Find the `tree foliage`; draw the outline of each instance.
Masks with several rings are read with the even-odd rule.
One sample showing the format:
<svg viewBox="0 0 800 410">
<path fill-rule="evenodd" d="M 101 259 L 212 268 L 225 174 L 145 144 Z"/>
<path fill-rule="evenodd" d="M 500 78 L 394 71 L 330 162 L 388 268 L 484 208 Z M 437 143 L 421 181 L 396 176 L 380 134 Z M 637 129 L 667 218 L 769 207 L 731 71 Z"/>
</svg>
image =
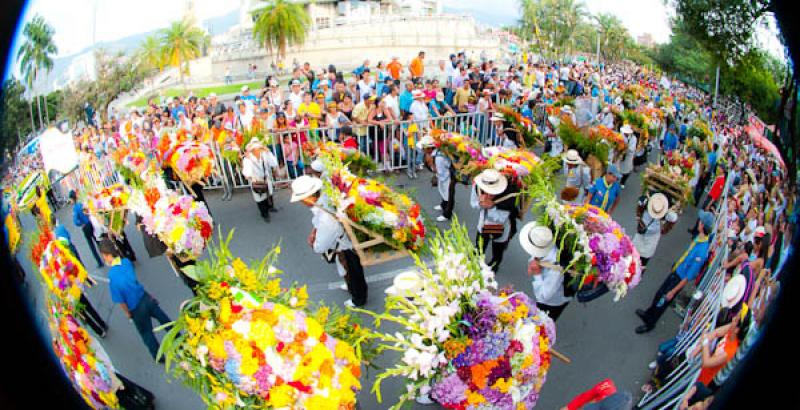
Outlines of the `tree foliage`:
<svg viewBox="0 0 800 410">
<path fill-rule="evenodd" d="M 13 150 L 19 142 L 20 137 L 23 138 L 32 131 L 29 104 L 24 98 L 26 88 L 24 84 L 14 77 L 11 77 L 3 83 L 2 92 L 2 106 L 0 106 L 0 153 L 6 149 Z"/>
<path fill-rule="evenodd" d="M 576 48 L 574 33 L 587 14 L 585 6 L 580 0 L 521 0 L 520 5 L 522 16 L 522 25 L 525 30 L 533 33 L 532 38 L 536 51 L 549 58 L 556 59 L 570 55 Z"/>
<path fill-rule="evenodd" d="M 178 68 L 181 81 L 185 88 L 184 74 L 189 72 L 188 62 L 199 57 L 210 41 L 209 36 L 202 30 L 193 25 L 187 20 L 175 21 L 168 27 L 159 32 L 161 44 L 162 57 L 165 63 L 174 67 Z"/>
<path fill-rule="evenodd" d="M 266 5 L 253 11 L 254 20 L 253 37 L 271 53 L 276 51 L 280 59 L 285 58 L 287 48 L 294 45 L 302 45 L 305 41 L 307 31 L 311 23 L 311 19 L 305 9 L 303 4 L 286 0 L 267 0 Z"/>
</svg>

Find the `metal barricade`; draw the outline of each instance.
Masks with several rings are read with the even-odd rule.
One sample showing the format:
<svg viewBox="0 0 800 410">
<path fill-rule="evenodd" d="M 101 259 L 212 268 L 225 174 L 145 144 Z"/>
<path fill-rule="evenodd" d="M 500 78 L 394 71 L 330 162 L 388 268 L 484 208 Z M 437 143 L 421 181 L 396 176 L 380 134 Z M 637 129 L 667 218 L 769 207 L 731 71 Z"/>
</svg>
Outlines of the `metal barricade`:
<svg viewBox="0 0 800 410">
<path fill-rule="evenodd" d="M 684 395 L 693 385 L 701 371 L 701 356 L 692 356 L 690 350 L 696 346 L 703 333 L 714 329 L 721 309 L 722 292 L 724 287 L 725 272 L 721 265 L 728 257 L 729 250 L 727 244 L 728 227 L 727 220 L 727 198 L 729 194 L 729 186 L 727 182 L 720 200 L 721 208 L 718 212 L 713 231 L 713 240 L 710 250 L 714 255 L 708 264 L 705 273 L 697 287 L 697 291 L 702 292 L 702 298 L 698 300 L 692 298 L 686 314 L 676 336 L 677 342 L 668 359 L 682 358 L 681 362 L 667 375 L 661 388 L 645 395 L 637 404 L 637 408 L 645 410 L 656 409 L 677 409 Z M 732 178 L 730 172 L 726 178 Z"/>
</svg>

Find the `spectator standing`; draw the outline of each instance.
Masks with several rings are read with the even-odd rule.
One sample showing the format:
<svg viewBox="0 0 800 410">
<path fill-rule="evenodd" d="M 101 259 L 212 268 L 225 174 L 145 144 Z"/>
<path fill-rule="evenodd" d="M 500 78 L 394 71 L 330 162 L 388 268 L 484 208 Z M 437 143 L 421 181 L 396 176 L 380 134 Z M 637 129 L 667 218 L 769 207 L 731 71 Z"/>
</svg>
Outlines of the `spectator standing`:
<svg viewBox="0 0 800 410">
<path fill-rule="evenodd" d="M 77 195 L 74 190 L 69 193 L 69 199 L 73 202 L 73 207 L 72 211 L 73 215 L 73 222 L 76 227 L 80 228 L 85 238 L 95 260 L 97 264 L 97 268 L 101 268 L 103 266 L 103 262 L 96 248 L 96 241 L 92 223 L 91 223 L 87 212 L 83 204 L 77 200 Z"/>
<path fill-rule="evenodd" d="M 250 181 L 252 195 L 262 217 L 266 222 L 270 222 L 270 211 L 276 212 L 273 199 L 274 187 L 274 180 L 273 175 L 274 169 L 278 167 L 278 163 L 274 155 L 264 147 L 262 143 L 255 138 L 247 145 L 242 163 L 242 175 Z"/>
<path fill-rule="evenodd" d="M 420 51 L 417 56 L 411 62 L 409 66 L 409 71 L 411 78 L 415 83 L 419 82 L 423 79 L 424 73 L 424 65 L 425 53 L 424 51 Z"/>
</svg>

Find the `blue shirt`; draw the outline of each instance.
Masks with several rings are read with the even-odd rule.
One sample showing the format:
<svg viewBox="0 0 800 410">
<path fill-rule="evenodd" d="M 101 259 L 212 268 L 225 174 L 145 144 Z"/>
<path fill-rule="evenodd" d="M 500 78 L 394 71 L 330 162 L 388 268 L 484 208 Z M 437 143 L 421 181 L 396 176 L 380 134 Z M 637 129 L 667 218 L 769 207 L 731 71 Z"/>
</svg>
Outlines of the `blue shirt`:
<svg viewBox="0 0 800 410">
<path fill-rule="evenodd" d="M 85 224 L 90 223 L 89 217 L 84 213 L 84 208 L 82 203 L 76 202 L 73 206 L 73 222 L 75 226 L 80 227 L 84 226 Z"/>
<path fill-rule="evenodd" d="M 527 106 L 524 106 L 521 111 L 521 115 L 526 118 L 531 119 L 533 119 L 533 116 L 531 108 Z"/>
<path fill-rule="evenodd" d="M 114 303 L 125 303 L 129 311 L 135 310 L 145 293 L 144 289 L 138 281 L 135 272 L 133 265 L 127 258 L 117 259 L 110 269 L 108 275 L 111 298 Z"/>
<path fill-rule="evenodd" d="M 71 244 L 71 238 L 67 230 L 63 224 L 59 223 L 55 225 L 54 232 L 56 238 L 67 240 L 66 241 Z"/>
<path fill-rule="evenodd" d="M 692 243 L 685 253 L 678 260 L 672 268 L 681 279 L 692 280 L 696 277 L 707 260 L 710 242 L 708 237 L 701 238 L 698 236 Z"/>
<path fill-rule="evenodd" d="M 399 99 L 399 106 L 400 110 L 408 112 L 413 102 L 413 98 L 412 93 L 407 91 L 407 90 L 400 94 Z"/>
<path fill-rule="evenodd" d="M 685 137 L 687 134 L 688 128 L 686 124 L 681 124 L 679 131 L 679 136 L 681 137 Z"/>
<path fill-rule="evenodd" d="M 613 204 L 621 191 L 620 185 L 617 181 L 610 185 L 605 180 L 604 176 L 596 179 L 595 182 L 588 192 L 592 194 L 592 198 L 590 204 L 600 208 L 607 212 Z"/>
<path fill-rule="evenodd" d="M 664 138 L 664 143 L 663 143 L 665 152 L 666 151 L 671 151 L 677 149 L 678 143 L 678 139 L 675 135 L 675 134 L 671 132 L 667 132 Z"/>
<path fill-rule="evenodd" d="M 186 108 L 182 105 L 180 105 L 176 107 L 171 109 L 171 117 L 177 121 L 177 120 L 179 116 L 179 112 L 183 112 L 185 116 L 186 114 L 187 116 Z"/>
<path fill-rule="evenodd" d="M 361 74 L 364 72 L 367 67 L 363 65 L 361 65 L 354 70 L 353 73 L 355 76 L 360 78 Z"/>
<path fill-rule="evenodd" d="M 708 165 L 709 165 L 709 169 L 713 176 L 716 170 L 717 156 L 716 152 L 710 152 L 707 157 Z"/>
</svg>

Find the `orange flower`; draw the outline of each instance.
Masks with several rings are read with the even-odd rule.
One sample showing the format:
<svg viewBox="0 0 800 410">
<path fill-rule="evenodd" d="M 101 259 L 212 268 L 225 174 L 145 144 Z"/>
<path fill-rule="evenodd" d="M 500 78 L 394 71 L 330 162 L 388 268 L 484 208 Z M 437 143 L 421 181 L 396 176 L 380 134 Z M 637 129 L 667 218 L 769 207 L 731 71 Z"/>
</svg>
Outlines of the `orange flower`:
<svg viewBox="0 0 800 410">
<path fill-rule="evenodd" d="M 472 381 L 474 385 L 480 389 L 486 388 L 487 383 L 487 379 L 493 368 L 497 366 L 497 360 L 490 360 L 470 367 L 472 377 Z"/>
</svg>

